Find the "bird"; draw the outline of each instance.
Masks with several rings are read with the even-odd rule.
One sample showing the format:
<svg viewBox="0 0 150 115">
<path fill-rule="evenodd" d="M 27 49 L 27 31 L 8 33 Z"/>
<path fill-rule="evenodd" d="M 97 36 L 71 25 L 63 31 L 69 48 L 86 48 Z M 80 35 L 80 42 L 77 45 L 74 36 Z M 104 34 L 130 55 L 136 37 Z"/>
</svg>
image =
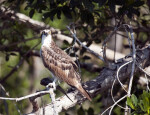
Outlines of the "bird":
<svg viewBox="0 0 150 115">
<path fill-rule="evenodd" d="M 54 80 L 53 81 L 50 85 L 55 89 L 56 89 L 56 81 L 60 80 L 65 82 L 69 85 L 76 88 L 79 92 L 89 100 L 92 101 L 91 96 L 89 94 L 82 86 L 80 74 L 78 72 L 78 67 L 71 57 L 64 51 L 56 45 L 52 37 L 52 35 L 51 30 L 47 29 L 45 30 L 43 30 L 41 36 L 41 44 L 40 55 L 42 59 L 44 66 L 50 71 L 52 76 Z"/>
</svg>

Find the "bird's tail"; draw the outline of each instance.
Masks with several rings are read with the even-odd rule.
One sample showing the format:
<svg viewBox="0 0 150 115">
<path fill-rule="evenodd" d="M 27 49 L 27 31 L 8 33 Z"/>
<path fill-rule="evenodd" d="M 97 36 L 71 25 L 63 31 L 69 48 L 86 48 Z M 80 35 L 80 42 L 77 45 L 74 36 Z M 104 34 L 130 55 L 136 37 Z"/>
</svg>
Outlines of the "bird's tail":
<svg viewBox="0 0 150 115">
<path fill-rule="evenodd" d="M 88 100 L 92 101 L 91 97 L 90 96 L 86 90 L 80 85 L 76 86 L 76 87 L 80 92 L 81 94 L 85 96 Z"/>
</svg>

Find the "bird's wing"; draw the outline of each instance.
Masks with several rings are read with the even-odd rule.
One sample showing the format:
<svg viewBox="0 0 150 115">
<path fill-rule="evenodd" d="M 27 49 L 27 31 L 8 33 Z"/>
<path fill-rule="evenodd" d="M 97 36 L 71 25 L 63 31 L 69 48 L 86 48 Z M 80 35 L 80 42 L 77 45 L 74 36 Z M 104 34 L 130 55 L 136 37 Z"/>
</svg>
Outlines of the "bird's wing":
<svg viewBox="0 0 150 115">
<path fill-rule="evenodd" d="M 62 50 L 59 47 L 55 46 L 50 46 L 53 47 L 49 49 L 46 47 L 42 46 L 41 49 L 41 53 L 42 57 L 45 67 L 47 67 L 55 76 L 64 81 L 70 85 L 74 85 L 81 82 L 81 80 L 80 76 L 76 71 L 78 67 L 77 66 L 73 60 Z"/>
<path fill-rule="evenodd" d="M 52 42 L 52 44 L 55 48 L 52 50 L 57 53 L 60 57 L 65 58 L 63 61 L 69 60 L 67 61 L 72 64 L 74 69 L 77 71 L 78 71 L 78 66 L 76 64 L 68 54 L 67 56 L 67 53 L 58 47 L 56 46 L 54 42 Z"/>
</svg>

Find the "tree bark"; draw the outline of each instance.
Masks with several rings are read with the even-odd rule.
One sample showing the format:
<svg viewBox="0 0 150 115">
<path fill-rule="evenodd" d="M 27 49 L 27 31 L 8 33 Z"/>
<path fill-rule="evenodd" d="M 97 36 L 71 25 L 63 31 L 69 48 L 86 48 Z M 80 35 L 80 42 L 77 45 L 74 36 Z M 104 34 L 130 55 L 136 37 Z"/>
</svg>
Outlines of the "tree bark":
<svg viewBox="0 0 150 115">
<path fill-rule="evenodd" d="M 116 64 L 115 63 L 116 68 L 115 69 L 103 68 L 101 72 L 100 70 L 100 75 L 95 78 L 95 79 L 88 81 L 87 82 L 83 84 L 84 88 L 88 91 L 93 99 L 96 95 L 101 94 L 102 94 L 112 87 L 112 84 L 115 78 L 117 69 L 119 67 L 123 64 L 127 62 L 126 58 L 121 60 L 123 61 Z M 71 101 L 65 96 L 60 97 L 56 99 L 56 105 L 58 114 L 59 113 L 64 110 L 66 110 L 74 106 L 78 103 L 81 103 L 85 101 L 86 100 L 83 96 L 79 94 L 77 90 L 76 90 L 68 93 L 67 94 L 71 99 L 73 101 Z M 144 68 L 150 66 L 150 61 L 149 63 L 150 57 L 150 44 L 148 47 L 141 50 L 137 50 L 137 56 L 136 60 L 137 64 L 142 66 Z M 30 113 L 26 115 L 34 115 L 38 114 L 40 115 L 44 113 L 46 114 L 44 115 L 52 115 L 53 113 L 53 107 L 52 103 L 51 103 L 42 108 L 41 108 L 36 112 Z M 129 78 L 131 71 L 131 67 L 132 63 L 129 64 L 125 66 L 120 70 L 119 75 L 120 81 L 122 81 Z M 137 65 L 135 68 L 135 73 L 139 72 L 140 70 Z"/>
</svg>

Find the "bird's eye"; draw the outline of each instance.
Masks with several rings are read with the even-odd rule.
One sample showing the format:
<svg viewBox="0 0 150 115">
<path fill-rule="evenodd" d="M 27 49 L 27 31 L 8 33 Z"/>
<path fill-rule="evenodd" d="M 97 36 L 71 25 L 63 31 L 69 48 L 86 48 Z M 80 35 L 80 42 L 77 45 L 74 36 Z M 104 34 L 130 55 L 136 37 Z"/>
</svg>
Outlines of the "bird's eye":
<svg viewBox="0 0 150 115">
<path fill-rule="evenodd" d="M 41 37 L 42 39 L 42 35 L 46 35 L 46 32 L 44 31 L 42 31 Z"/>
<path fill-rule="evenodd" d="M 51 35 L 51 31 L 49 31 L 48 34 Z"/>
<path fill-rule="evenodd" d="M 46 34 L 44 30 L 42 33 L 42 35 L 45 35 Z"/>
</svg>

